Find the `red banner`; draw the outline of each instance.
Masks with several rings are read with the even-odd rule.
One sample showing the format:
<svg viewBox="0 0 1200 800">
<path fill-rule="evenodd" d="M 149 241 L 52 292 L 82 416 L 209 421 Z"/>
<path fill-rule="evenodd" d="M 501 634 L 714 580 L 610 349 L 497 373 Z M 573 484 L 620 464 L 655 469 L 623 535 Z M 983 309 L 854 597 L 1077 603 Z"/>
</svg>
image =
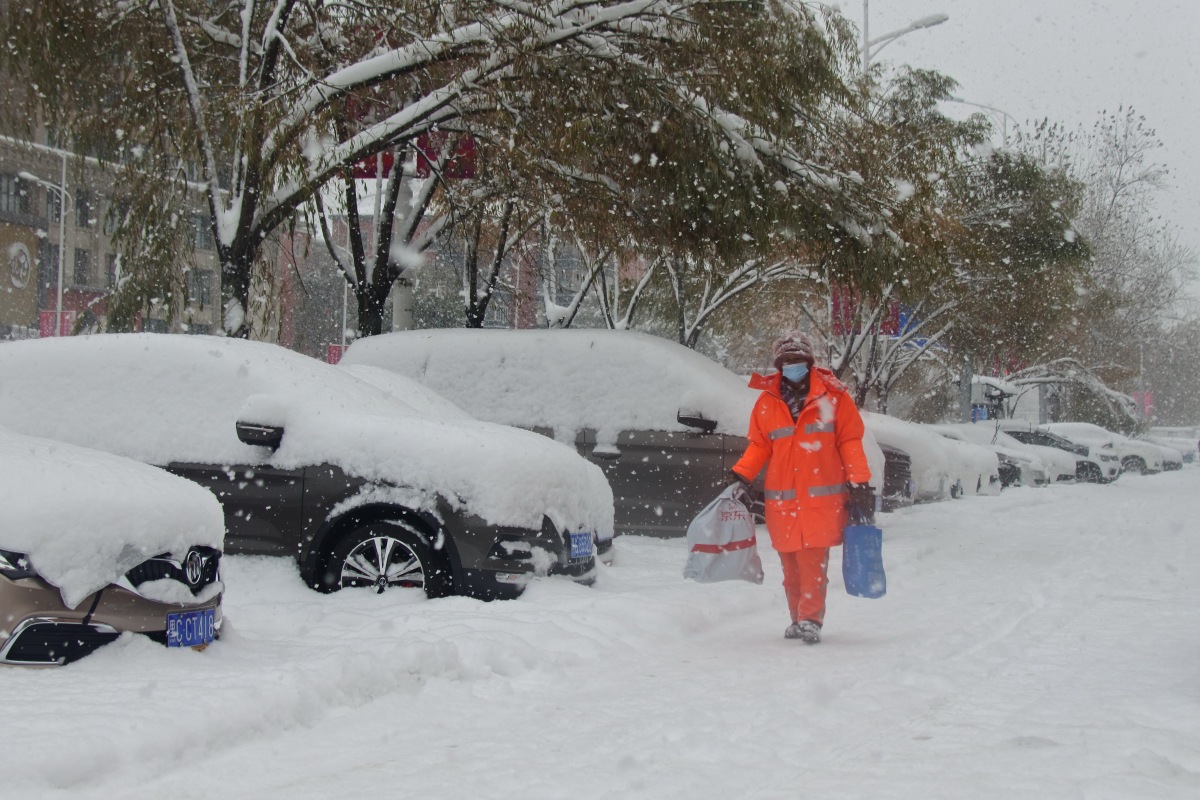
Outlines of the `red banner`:
<svg viewBox="0 0 1200 800">
<path fill-rule="evenodd" d="M 352 175 L 356 179 L 373 179 L 377 177 L 387 177 L 395 165 L 395 153 L 388 151 L 365 159 L 355 164 Z"/>
<path fill-rule="evenodd" d="M 442 171 L 443 177 L 447 179 L 470 179 L 475 177 L 476 144 L 470 134 L 456 134 L 446 131 L 432 131 L 420 135 L 417 140 L 417 156 L 416 171 L 417 177 L 426 178 L 433 172 L 433 166 L 438 163 L 452 135 L 457 137 L 450 155 Z"/>
<path fill-rule="evenodd" d="M 43 338 L 55 337 L 55 318 L 57 311 L 40 311 L 39 316 L 39 336 Z M 74 328 L 78 312 L 64 310 L 60 315 L 58 336 L 70 336 Z"/>
</svg>

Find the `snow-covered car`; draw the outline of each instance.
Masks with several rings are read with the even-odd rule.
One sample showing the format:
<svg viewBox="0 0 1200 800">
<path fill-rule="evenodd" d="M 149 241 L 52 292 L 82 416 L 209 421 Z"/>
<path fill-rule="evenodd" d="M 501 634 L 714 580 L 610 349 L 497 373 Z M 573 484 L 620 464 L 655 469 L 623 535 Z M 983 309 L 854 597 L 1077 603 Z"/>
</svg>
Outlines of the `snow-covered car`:
<svg viewBox="0 0 1200 800">
<path fill-rule="evenodd" d="M 1029 422 L 1018 420 L 1000 420 L 997 424 L 1005 433 L 1023 444 L 1058 449 L 1075 457 L 1077 480 L 1084 482 L 1110 483 L 1118 478 L 1121 472 L 1120 458 L 1112 448 L 1074 441 L 1061 435 L 1044 430 Z"/>
<path fill-rule="evenodd" d="M 1122 472 L 1129 472 L 1141 474 L 1159 473 L 1164 470 L 1164 453 L 1158 446 L 1132 439 L 1090 423 L 1074 422 L 1057 422 L 1039 426 L 1044 430 L 1061 435 L 1071 440 L 1092 446 L 1102 447 L 1111 447 L 1120 459 Z"/>
<path fill-rule="evenodd" d="M 931 428 L 941 435 L 953 440 L 975 444 L 993 450 L 998 458 L 998 472 L 1002 488 L 1025 486 L 1045 487 L 1049 482 L 1048 472 L 1040 461 L 1000 445 L 996 445 L 990 442 L 976 441 L 960 432 L 946 429 L 939 425 L 932 425 Z"/>
<path fill-rule="evenodd" d="M 222 586 L 218 572 L 225 528 L 220 505 L 208 491 L 156 468 L 109 454 L 21 434 L 0 427 L 0 482 L 5 497 L 0 504 L 0 664 L 52 666 L 73 662 L 118 638 L 124 632 L 142 634 L 172 647 L 204 647 L 217 637 L 222 624 Z"/>
<path fill-rule="evenodd" d="M 881 489 L 881 510 L 892 511 L 899 508 L 913 505 L 914 485 L 912 479 L 912 466 L 911 457 L 901 449 L 877 443 L 873 433 L 867 429 L 864 441 L 876 442 L 884 457 L 883 479 Z"/>
<path fill-rule="evenodd" d="M 223 504 L 227 529 L 226 552 L 284 556 L 296 559 L 303 579 L 316 589 L 416 587 L 433 596 L 455 593 L 487 598 L 517 596 L 533 575 L 550 573 L 590 582 L 595 570 L 595 539 L 612 539 L 612 495 L 602 473 L 569 448 L 530 433 L 474 420 L 424 412 L 416 408 L 429 398 L 413 397 L 413 406 L 341 369 L 274 345 L 215 337 L 143 334 L 116 334 L 16 342 L 0 347 L 0 413 L 22 431 L 111 452 L 165 468 L 210 489 Z"/>
<path fill-rule="evenodd" d="M 1174 437 L 1149 434 L 1141 438 L 1146 441 L 1164 447 L 1172 448 L 1180 453 L 1181 463 L 1196 463 L 1199 441 L 1181 437 Z"/>
<path fill-rule="evenodd" d="M 966 442 L 948 438 L 927 426 L 908 422 L 876 413 L 862 412 L 867 427 L 882 447 L 894 448 L 904 452 L 911 458 L 911 474 L 914 502 L 931 502 L 971 495 L 994 495 L 999 493 L 1002 487 L 999 471 L 999 460 L 994 450 Z"/>
<path fill-rule="evenodd" d="M 441 395 L 415 380 L 395 372 L 378 367 L 357 364 L 353 365 L 341 365 L 342 369 L 400 401 L 429 416 L 449 420 L 476 420 L 471 415 Z M 595 539 L 596 557 L 604 563 L 611 565 L 613 561 L 612 532 L 607 530 L 602 533 L 597 533 Z"/>
<path fill-rule="evenodd" d="M 758 394 L 740 377 L 696 351 L 660 337 L 629 331 L 591 330 L 490 330 L 438 329 L 395 333 L 361 339 L 348 348 L 339 367 L 375 366 L 409 376 L 444 396 L 477 418 L 539 432 L 570 445 L 603 470 L 612 488 L 616 507 L 616 528 L 619 533 L 682 536 L 692 518 L 730 482 L 729 470 L 744 451 L 751 410 Z M 885 459 L 877 444 L 868 436 L 864 442 L 877 490 L 881 486 Z"/>
<path fill-rule="evenodd" d="M 1002 483 L 1012 486 L 1011 476 L 1015 468 L 1021 485 L 1048 485 L 1052 483 L 1073 483 L 1077 481 L 1075 456 L 1057 448 L 1027 444 L 1017 440 L 991 422 L 947 424 L 932 426 L 940 432 L 981 446 L 994 448 L 1000 458 Z"/>
</svg>

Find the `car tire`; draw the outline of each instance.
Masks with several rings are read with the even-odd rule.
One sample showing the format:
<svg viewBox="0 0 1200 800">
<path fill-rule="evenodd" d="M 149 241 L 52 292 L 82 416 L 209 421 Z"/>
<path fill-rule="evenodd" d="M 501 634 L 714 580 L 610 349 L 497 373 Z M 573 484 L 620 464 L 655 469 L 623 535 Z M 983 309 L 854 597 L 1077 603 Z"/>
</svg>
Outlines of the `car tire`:
<svg viewBox="0 0 1200 800">
<path fill-rule="evenodd" d="M 1135 472 L 1141 475 L 1147 474 L 1147 466 L 1145 462 L 1142 458 L 1134 456 L 1126 457 L 1122 462 L 1122 472 Z"/>
<path fill-rule="evenodd" d="M 1103 483 L 1104 481 L 1100 467 L 1093 463 L 1086 463 L 1079 471 L 1077 478 L 1078 481 L 1092 483 Z"/>
<path fill-rule="evenodd" d="M 430 547 L 431 537 L 414 526 L 400 521 L 377 521 L 355 528 L 342 536 L 331 550 L 323 576 L 322 586 L 327 592 L 348 588 L 373 588 L 378 594 L 390 588 L 421 588 L 428 597 L 446 596 L 451 590 L 451 578 L 445 559 Z"/>
</svg>

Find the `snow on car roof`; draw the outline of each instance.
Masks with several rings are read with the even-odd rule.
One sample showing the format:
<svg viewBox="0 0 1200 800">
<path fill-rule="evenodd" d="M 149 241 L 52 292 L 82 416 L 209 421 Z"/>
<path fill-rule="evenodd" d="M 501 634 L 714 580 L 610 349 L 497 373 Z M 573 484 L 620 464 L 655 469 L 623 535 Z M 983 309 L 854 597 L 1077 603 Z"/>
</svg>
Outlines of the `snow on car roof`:
<svg viewBox="0 0 1200 800">
<path fill-rule="evenodd" d="M 951 481 L 960 480 L 972 491 L 980 478 L 986 479 L 998 471 L 998 462 L 994 451 L 968 442 L 947 438 L 926 426 L 875 413 L 863 411 L 862 416 L 866 427 L 872 431 L 881 445 L 894 447 L 906 452 L 911 457 L 911 474 L 919 493 L 935 493 L 946 477 Z"/>
<path fill-rule="evenodd" d="M 612 531 L 612 493 L 601 471 L 569 448 L 527 432 L 470 419 L 455 418 L 447 408 L 428 414 L 434 404 L 427 389 L 404 402 L 402 381 L 394 381 L 382 390 L 344 370 L 271 344 L 215 337 L 153 334 L 111 334 L 14 342 L 0 346 L 0 414 L 22 432 L 92 447 L 161 466 L 169 463 L 266 464 L 285 469 L 331 462 L 353 475 L 403 487 L 408 502 L 431 509 L 439 496 L 493 524 L 540 528 L 543 512 L 562 530 L 592 530 L 603 535 Z M 238 420 L 286 426 L 284 441 L 276 453 L 240 443 L 234 425 Z"/>
<path fill-rule="evenodd" d="M 1042 426 L 1045 430 L 1064 436 L 1082 443 L 1110 444 L 1127 438 L 1090 423 L 1070 422 L 1062 422 L 1060 423 L 1049 423 Z"/>
<path fill-rule="evenodd" d="M 117 580 L 129 570 L 153 556 L 168 553 L 182 560 L 190 546 L 222 547 L 225 528 L 221 507 L 213 495 L 197 485 L 159 469 L 124 458 L 55 441 L 22 435 L 0 426 L 0 485 L 5 489 L 5 500 L 0 505 L 0 548 L 25 555 L 40 576 L 59 589 L 67 606 L 72 608 L 89 595 Z"/>
<path fill-rule="evenodd" d="M 1053 466 L 1073 472 L 1075 468 L 1075 460 L 1074 456 L 1055 448 L 1022 443 L 1005 432 L 1003 428 L 998 431 L 994 420 L 976 423 L 952 423 L 933 426 L 936 430 L 957 433 L 966 440 L 975 444 L 997 448 L 1001 452 L 1026 458 L 1034 457 L 1048 466 Z"/>
<path fill-rule="evenodd" d="M 343 370 L 385 392 L 398 401 L 426 415 L 439 418 L 465 420 L 477 419 L 446 398 L 416 380 L 384 368 L 365 365 L 342 365 Z"/>
<path fill-rule="evenodd" d="M 561 440 L 573 440 L 578 430 L 595 429 L 600 442 L 612 442 L 621 430 L 691 430 L 676 420 L 681 409 L 717 422 L 716 432 L 745 435 L 757 392 L 746 387 L 745 380 L 694 350 L 662 338 L 637 332 L 602 330 L 491 330 L 438 329 L 394 333 L 358 340 L 347 351 L 340 363 L 376 365 L 410 376 L 444 394 L 476 417 L 509 425 L 548 428 Z"/>
</svg>

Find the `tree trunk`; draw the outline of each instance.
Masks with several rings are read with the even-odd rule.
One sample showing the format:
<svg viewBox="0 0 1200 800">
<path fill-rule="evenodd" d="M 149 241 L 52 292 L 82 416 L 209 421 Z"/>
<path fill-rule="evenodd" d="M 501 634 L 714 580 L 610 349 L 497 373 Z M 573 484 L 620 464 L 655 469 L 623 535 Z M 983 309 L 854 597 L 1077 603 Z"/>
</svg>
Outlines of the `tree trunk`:
<svg viewBox="0 0 1200 800">
<path fill-rule="evenodd" d="M 363 291 L 355 293 L 358 306 L 357 319 L 358 328 L 357 335 L 363 337 L 379 335 L 382 331 L 382 326 L 384 305 L 388 296 L 389 284 L 381 291 L 368 287 Z"/>
<path fill-rule="evenodd" d="M 221 265 L 223 306 L 222 313 L 222 324 L 227 336 L 245 339 L 250 338 L 249 300 L 251 279 L 253 264 L 253 255 L 245 248 L 224 251 Z"/>
<path fill-rule="evenodd" d="M 870 386 L 864 383 L 859 383 L 855 389 L 855 394 L 854 398 L 856 406 L 861 409 L 864 408 L 865 403 L 869 396 Z"/>
</svg>

